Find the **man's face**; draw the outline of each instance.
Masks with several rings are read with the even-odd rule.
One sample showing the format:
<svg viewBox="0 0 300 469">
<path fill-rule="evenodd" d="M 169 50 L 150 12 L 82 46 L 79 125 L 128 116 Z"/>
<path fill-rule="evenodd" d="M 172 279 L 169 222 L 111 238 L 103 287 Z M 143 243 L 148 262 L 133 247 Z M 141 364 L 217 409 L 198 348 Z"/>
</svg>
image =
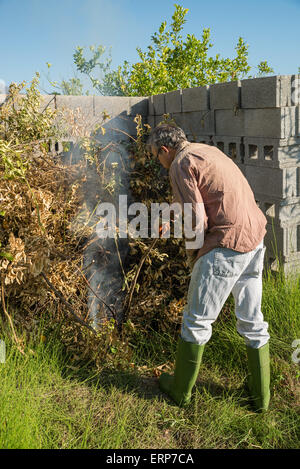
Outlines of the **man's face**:
<svg viewBox="0 0 300 469">
<path fill-rule="evenodd" d="M 169 169 L 171 165 L 174 158 L 174 155 L 175 151 L 164 146 L 161 146 L 161 147 L 157 149 L 156 147 L 152 146 L 151 151 L 154 157 L 159 159 L 159 160 L 161 164 L 164 168 Z"/>
</svg>

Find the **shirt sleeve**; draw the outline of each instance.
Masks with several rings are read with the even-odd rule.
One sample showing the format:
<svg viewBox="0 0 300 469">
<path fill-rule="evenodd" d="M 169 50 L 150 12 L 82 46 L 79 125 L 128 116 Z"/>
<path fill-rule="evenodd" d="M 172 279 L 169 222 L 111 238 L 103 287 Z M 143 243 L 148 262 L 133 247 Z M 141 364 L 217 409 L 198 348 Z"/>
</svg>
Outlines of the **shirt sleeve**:
<svg viewBox="0 0 300 469">
<path fill-rule="evenodd" d="M 169 173 L 173 196 L 173 202 L 176 202 L 180 204 L 183 210 L 184 218 L 184 233 L 186 240 L 186 248 L 188 257 L 194 257 L 203 245 L 204 241 L 204 234 L 207 228 L 207 216 L 205 210 L 203 199 L 198 186 L 198 177 L 190 161 L 184 158 L 181 162 L 171 166 Z"/>
</svg>

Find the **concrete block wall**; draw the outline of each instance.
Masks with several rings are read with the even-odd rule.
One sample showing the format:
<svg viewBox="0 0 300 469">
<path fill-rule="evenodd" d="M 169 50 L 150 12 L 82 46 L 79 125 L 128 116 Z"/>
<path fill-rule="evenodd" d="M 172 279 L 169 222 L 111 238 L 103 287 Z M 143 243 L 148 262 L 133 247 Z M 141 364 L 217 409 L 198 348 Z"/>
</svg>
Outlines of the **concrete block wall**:
<svg viewBox="0 0 300 469">
<path fill-rule="evenodd" d="M 99 131 L 99 137 L 103 141 L 127 142 L 136 132 L 135 116 L 140 113 L 145 121 L 153 127 L 161 122 L 165 114 L 169 114 L 184 130 L 189 140 L 217 146 L 235 162 L 246 178 L 253 190 L 256 201 L 266 216 L 268 222 L 265 243 L 267 248 L 265 260 L 267 264 L 276 268 L 276 253 L 283 262 L 286 272 L 300 270 L 300 75 L 285 75 L 244 80 L 174 91 L 147 97 L 61 96 L 44 96 L 44 104 L 63 111 L 64 107 L 74 111 L 79 108 L 88 128 L 102 122 L 103 111 L 110 116 L 103 125 L 107 132 L 104 137 Z M 55 151 L 62 151 L 61 142 L 55 142 Z M 6 96 L 0 95 L 0 106 Z M 277 250 L 273 248 L 276 241 Z"/>
<path fill-rule="evenodd" d="M 175 91 L 150 97 L 148 122 L 151 126 L 156 125 L 162 120 L 164 114 L 169 114 L 184 130 L 189 140 L 217 146 L 237 164 L 252 188 L 257 203 L 267 218 L 267 234 L 265 238 L 266 251 L 265 262 L 276 270 L 276 254 L 282 260 L 286 272 L 300 271 L 300 75 L 284 75 L 251 79 Z"/>
<path fill-rule="evenodd" d="M 78 96 L 56 95 L 43 95 L 41 98 L 41 110 L 48 106 L 52 109 L 56 109 L 60 111 L 69 111 L 73 112 L 79 124 L 90 130 L 97 124 L 102 123 L 108 134 L 108 138 L 114 137 L 114 140 L 127 141 L 136 134 L 136 126 L 134 119 L 137 114 L 140 114 L 146 122 L 149 111 L 148 107 L 149 105 L 147 97 L 119 97 L 97 96 Z M 7 95 L 0 95 L 0 105 L 5 102 Z M 109 117 L 103 121 L 103 111 Z M 19 95 L 20 99 L 23 96 Z"/>
<path fill-rule="evenodd" d="M 91 128 L 95 125 L 103 122 L 103 126 L 106 130 L 108 139 L 113 137 L 114 140 L 127 141 L 136 134 L 136 125 L 133 120 L 137 114 L 142 115 L 145 120 L 148 113 L 148 99 L 143 97 L 118 97 L 96 96 L 64 96 L 60 95 L 55 97 L 55 108 L 59 110 L 69 109 L 74 111 L 79 108 L 82 116 L 85 121 L 87 128 Z M 103 121 L 103 113 L 110 116 Z"/>
<path fill-rule="evenodd" d="M 146 122 L 149 113 L 148 106 L 148 98 L 144 97 L 119 97 L 97 96 L 76 96 L 59 95 L 55 96 L 42 96 L 44 105 L 50 102 L 52 108 L 62 112 L 67 116 L 71 113 L 75 118 L 75 123 L 78 123 L 77 133 L 81 136 L 85 135 L 99 124 L 106 130 L 104 136 L 100 128 L 96 134 L 96 138 L 104 145 L 111 142 L 119 145 L 119 151 L 123 152 L 122 144 L 130 142 L 131 137 L 136 137 L 136 123 L 133 121 L 137 114 L 141 115 L 144 122 Z M 69 151 L 64 153 L 64 157 L 75 162 L 80 158 L 80 150 L 77 144 L 78 138 L 74 136 L 70 128 L 70 133 L 66 136 L 65 140 L 69 145 Z M 63 153 L 64 145 L 63 141 L 52 142 L 51 149 L 54 153 Z M 105 120 L 102 115 L 106 115 Z M 125 157 L 127 152 L 124 152 Z"/>
</svg>

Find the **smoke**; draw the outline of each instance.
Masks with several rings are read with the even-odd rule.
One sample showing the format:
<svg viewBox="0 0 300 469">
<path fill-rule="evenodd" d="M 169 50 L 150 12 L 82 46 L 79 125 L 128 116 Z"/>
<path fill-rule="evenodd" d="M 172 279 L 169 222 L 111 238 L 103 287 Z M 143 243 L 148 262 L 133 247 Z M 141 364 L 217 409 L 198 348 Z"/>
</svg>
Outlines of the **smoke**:
<svg viewBox="0 0 300 469">
<path fill-rule="evenodd" d="M 1 79 L 0 80 L 0 94 L 5 94 L 6 90 L 5 81 Z"/>
<path fill-rule="evenodd" d="M 100 328 L 103 321 L 113 318 L 120 324 L 123 320 L 123 312 L 122 307 L 124 295 L 124 265 L 128 251 L 128 239 L 118 237 L 101 239 L 97 236 L 96 227 L 99 220 L 97 209 L 100 203 L 109 202 L 113 204 L 118 215 L 119 211 L 119 195 L 126 195 L 130 201 L 129 175 L 128 140 L 123 132 L 130 134 L 132 129 L 128 120 L 117 117 L 102 126 L 106 131 L 104 136 L 102 129 L 94 136 L 100 149 L 98 163 L 87 164 L 85 168 L 85 181 L 83 186 L 84 202 L 72 224 L 72 229 L 79 232 L 85 229 L 84 244 L 84 262 L 83 269 L 90 286 L 87 300 L 90 319 L 94 328 Z M 83 158 L 83 148 L 74 140 L 69 151 L 64 153 L 63 161 L 75 163 Z"/>
</svg>

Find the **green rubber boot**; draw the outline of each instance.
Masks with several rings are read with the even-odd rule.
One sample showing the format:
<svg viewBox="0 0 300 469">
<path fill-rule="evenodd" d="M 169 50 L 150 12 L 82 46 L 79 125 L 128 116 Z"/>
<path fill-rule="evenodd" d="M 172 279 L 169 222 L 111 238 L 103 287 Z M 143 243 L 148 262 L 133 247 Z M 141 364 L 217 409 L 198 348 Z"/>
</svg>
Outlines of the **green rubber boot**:
<svg viewBox="0 0 300 469">
<path fill-rule="evenodd" d="M 178 343 L 174 377 L 164 372 L 159 379 L 159 388 L 175 401 L 178 406 L 182 407 L 190 403 L 192 389 L 196 381 L 201 363 L 204 345 L 199 345 L 187 342 L 180 338 Z"/>
<path fill-rule="evenodd" d="M 270 398 L 270 371 L 269 348 L 269 342 L 263 346 L 257 349 L 246 347 L 248 360 L 248 366 L 250 374 L 248 384 L 251 395 L 251 397 L 255 410 L 261 412 L 268 410 Z"/>
</svg>

